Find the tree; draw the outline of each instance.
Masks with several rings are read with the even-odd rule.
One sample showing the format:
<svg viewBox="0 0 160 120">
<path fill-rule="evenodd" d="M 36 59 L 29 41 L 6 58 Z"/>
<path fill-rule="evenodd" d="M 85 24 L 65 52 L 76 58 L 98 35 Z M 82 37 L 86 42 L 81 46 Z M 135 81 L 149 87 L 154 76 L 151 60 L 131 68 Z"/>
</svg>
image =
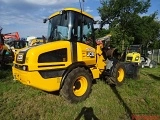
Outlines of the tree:
<svg viewBox="0 0 160 120">
<path fill-rule="evenodd" d="M 111 30 L 110 34 L 112 35 L 111 38 L 111 42 L 112 46 L 116 47 L 117 48 L 121 51 L 124 50 L 125 47 L 126 49 L 132 42 L 133 44 L 134 38 L 135 37 L 132 37 L 123 33 L 122 31 L 121 33 L 121 28 L 119 26 L 115 26 L 117 27 L 110 28 L 110 32 Z M 123 47 L 122 49 L 122 45 L 123 45 L 124 49 Z"/>
<path fill-rule="evenodd" d="M 130 25 L 133 24 L 134 18 L 138 19 L 139 14 L 146 13 L 148 9 L 150 6 L 150 0 L 101 0 L 101 4 L 102 6 L 98 8 L 99 13 L 103 22 L 101 23 L 104 24 L 109 24 L 109 29 L 115 30 L 115 28 L 119 30 L 120 33 L 116 33 L 121 36 L 120 38 L 121 38 L 120 44 L 122 45 L 122 49 L 124 49 L 125 42 L 128 38 L 132 41 L 128 41 L 129 43 L 133 42 L 133 36 L 131 36 L 130 31 L 131 30 Z M 114 38 L 112 39 L 117 38 L 116 35 L 116 34 L 112 37 Z"/>
<path fill-rule="evenodd" d="M 98 28 L 95 32 L 95 38 L 100 38 L 105 36 L 110 33 L 109 29 L 102 29 L 101 32 Z"/>
<path fill-rule="evenodd" d="M 102 20 L 106 22 L 104 23 L 111 24 L 115 22 L 120 23 L 126 24 L 125 23 L 131 19 L 132 19 L 132 15 L 142 14 L 147 12 L 147 11 L 150 6 L 150 0 L 139 0 L 141 1 L 137 0 L 100 0 L 102 6 L 98 8 L 98 10 Z"/>
<path fill-rule="evenodd" d="M 149 16 L 138 17 L 137 21 L 134 21 L 134 24 L 131 24 L 134 26 L 131 26 L 131 31 L 130 33 L 133 37 L 134 35 L 135 41 L 134 39 L 134 44 L 141 44 L 145 45 L 150 41 L 154 42 L 154 41 L 158 40 L 158 38 L 160 34 L 160 23 L 156 18 L 157 14 L 156 12 L 154 13 Z"/>
</svg>

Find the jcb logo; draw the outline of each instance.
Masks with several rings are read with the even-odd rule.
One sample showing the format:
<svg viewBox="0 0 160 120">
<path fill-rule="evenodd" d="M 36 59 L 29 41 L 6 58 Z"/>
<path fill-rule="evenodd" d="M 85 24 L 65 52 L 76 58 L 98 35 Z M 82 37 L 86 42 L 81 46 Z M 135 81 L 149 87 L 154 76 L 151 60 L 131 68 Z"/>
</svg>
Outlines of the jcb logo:
<svg viewBox="0 0 160 120">
<path fill-rule="evenodd" d="M 23 57 L 22 53 L 21 55 L 20 53 L 17 57 L 17 61 L 22 61 Z"/>
</svg>

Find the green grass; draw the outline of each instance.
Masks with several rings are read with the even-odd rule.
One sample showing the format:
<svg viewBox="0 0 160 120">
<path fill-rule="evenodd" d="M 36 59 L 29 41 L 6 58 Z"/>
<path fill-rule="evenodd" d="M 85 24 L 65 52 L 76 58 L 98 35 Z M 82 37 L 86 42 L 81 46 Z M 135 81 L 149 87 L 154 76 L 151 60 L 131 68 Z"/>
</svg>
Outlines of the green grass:
<svg viewBox="0 0 160 120">
<path fill-rule="evenodd" d="M 28 119 L 37 120 L 87 120 L 93 118 L 103 120 L 125 120 L 129 118 L 131 114 L 160 115 L 160 68 L 155 68 L 151 69 L 145 68 L 140 70 L 140 79 L 138 80 L 126 79 L 125 83 L 120 87 L 112 88 L 103 82 L 104 81 L 97 80 L 97 84 L 93 85 L 91 94 L 90 94 L 89 98 L 82 102 L 77 104 L 71 104 L 66 101 L 61 97 L 56 94 L 50 94 L 46 92 L 33 88 L 29 86 L 26 86 L 18 82 L 12 80 L 11 70 L 6 70 L 4 71 L 0 70 L 0 119 L 3 120 L 25 120 L 23 119 L 30 120 Z"/>
</svg>

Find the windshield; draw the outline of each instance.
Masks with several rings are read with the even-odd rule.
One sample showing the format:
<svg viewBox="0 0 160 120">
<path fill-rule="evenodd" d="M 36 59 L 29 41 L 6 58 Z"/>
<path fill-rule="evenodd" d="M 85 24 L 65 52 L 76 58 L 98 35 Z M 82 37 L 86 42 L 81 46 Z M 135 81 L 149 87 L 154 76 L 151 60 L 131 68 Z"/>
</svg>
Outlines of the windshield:
<svg viewBox="0 0 160 120">
<path fill-rule="evenodd" d="M 58 16 L 55 16 L 49 20 L 48 31 L 48 42 L 50 42 L 60 40 L 67 40 L 69 39 L 68 30 L 69 29 L 68 26 L 69 20 L 68 15 L 69 17 L 69 12 L 65 12 L 67 13 L 56 15 Z"/>
<path fill-rule="evenodd" d="M 139 46 L 130 46 L 128 50 L 130 52 L 136 52 L 140 53 L 141 51 L 141 47 Z"/>
<path fill-rule="evenodd" d="M 48 37 L 48 42 L 50 42 L 62 40 L 67 40 L 77 42 L 81 42 L 93 46 L 94 44 L 93 23 L 93 19 L 87 16 L 82 14 L 75 11 L 65 11 L 61 13 L 63 14 L 59 14 L 55 16 L 50 19 L 49 18 L 48 34 L 47 39 Z"/>
</svg>

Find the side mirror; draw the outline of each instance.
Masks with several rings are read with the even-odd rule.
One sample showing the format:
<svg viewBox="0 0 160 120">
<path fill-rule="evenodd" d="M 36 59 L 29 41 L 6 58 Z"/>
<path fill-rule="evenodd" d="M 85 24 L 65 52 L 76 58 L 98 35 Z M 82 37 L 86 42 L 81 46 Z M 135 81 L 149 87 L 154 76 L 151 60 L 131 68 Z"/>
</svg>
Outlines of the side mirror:
<svg viewBox="0 0 160 120">
<path fill-rule="evenodd" d="M 49 20 L 46 18 L 44 20 L 43 18 L 43 23 L 45 23 Z"/>
<path fill-rule="evenodd" d="M 0 33 L 1 33 L 3 28 L 0 26 Z"/>
</svg>

